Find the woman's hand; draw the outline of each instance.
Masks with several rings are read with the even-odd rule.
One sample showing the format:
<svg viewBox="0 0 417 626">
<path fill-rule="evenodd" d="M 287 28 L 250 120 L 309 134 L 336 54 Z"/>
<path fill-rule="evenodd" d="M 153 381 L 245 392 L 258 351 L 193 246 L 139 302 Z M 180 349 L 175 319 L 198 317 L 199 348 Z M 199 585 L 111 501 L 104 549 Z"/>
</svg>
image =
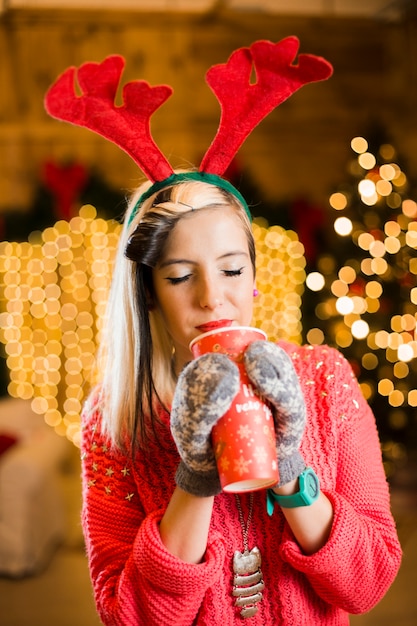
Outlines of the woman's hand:
<svg viewBox="0 0 417 626">
<path fill-rule="evenodd" d="M 171 412 L 171 429 L 173 437 L 182 460 L 176 474 L 176 483 L 182 490 L 194 495 L 205 497 L 215 495 L 221 491 L 220 483 L 210 438 L 212 428 L 227 411 L 239 389 L 239 369 L 225 354 L 209 353 L 190 362 L 182 371 L 179 377 L 173 400 Z"/>
</svg>

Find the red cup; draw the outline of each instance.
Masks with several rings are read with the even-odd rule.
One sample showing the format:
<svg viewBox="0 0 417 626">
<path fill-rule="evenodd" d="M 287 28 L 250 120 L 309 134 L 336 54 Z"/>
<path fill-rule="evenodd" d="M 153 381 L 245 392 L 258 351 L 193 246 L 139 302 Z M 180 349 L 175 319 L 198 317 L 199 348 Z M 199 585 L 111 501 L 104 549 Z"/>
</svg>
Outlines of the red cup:
<svg viewBox="0 0 417 626">
<path fill-rule="evenodd" d="M 237 493 L 260 490 L 275 485 L 279 480 L 276 450 L 274 421 L 269 407 L 256 392 L 247 375 L 243 365 L 243 355 L 249 344 L 256 340 L 266 340 L 266 334 L 261 330 L 250 327 L 223 327 L 203 334 L 195 338 L 190 344 L 190 349 L 195 358 L 209 352 L 216 352 L 226 355 L 237 364 L 240 374 L 240 389 L 229 410 L 212 429 L 212 442 L 222 488 L 225 492 Z"/>
</svg>

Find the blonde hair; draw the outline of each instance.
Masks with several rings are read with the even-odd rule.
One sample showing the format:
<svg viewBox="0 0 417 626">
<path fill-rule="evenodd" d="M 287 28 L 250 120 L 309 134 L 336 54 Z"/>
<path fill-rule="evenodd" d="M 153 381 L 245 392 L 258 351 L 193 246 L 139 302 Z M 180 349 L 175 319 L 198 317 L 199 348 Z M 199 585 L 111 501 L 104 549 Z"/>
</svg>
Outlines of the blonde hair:
<svg viewBox="0 0 417 626">
<path fill-rule="evenodd" d="M 250 222 L 242 205 L 234 195 L 214 185 L 198 181 L 187 181 L 165 188 L 146 199 L 132 219 L 131 215 L 137 210 L 137 201 L 150 186 L 147 182 L 139 188 L 129 203 L 117 251 L 99 355 L 99 366 L 102 372 L 101 403 L 104 430 L 116 446 L 124 447 L 133 443 L 133 448 L 143 447 L 148 437 L 155 429 L 161 407 L 168 409 L 171 403 L 176 381 L 172 367 L 173 345 L 157 307 L 153 307 L 153 289 L 151 271 L 156 265 L 170 232 L 181 217 L 185 214 L 202 208 L 228 206 L 234 207 L 241 220 L 247 236 L 252 265 L 255 273 L 255 246 Z"/>
</svg>

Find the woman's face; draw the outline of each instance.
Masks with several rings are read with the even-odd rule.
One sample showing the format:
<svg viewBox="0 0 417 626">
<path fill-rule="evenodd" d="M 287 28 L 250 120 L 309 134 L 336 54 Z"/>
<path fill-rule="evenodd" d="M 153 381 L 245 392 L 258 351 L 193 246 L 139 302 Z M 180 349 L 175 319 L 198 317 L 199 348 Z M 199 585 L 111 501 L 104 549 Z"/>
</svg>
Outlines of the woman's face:
<svg viewBox="0 0 417 626">
<path fill-rule="evenodd" d="M 221 326 L 250 325 L 252 319 L 253 301 L 254 275 L 249 253 L 247 238 L 242 224 L 232 207 L 197 209 L 182 217 L 171 232 L 160 260 L 153 272 L 155 303 L 159 310 L 174 344 L 177 371 L 192 358 L 188 343 L 200 334 Z"/>
</svg>

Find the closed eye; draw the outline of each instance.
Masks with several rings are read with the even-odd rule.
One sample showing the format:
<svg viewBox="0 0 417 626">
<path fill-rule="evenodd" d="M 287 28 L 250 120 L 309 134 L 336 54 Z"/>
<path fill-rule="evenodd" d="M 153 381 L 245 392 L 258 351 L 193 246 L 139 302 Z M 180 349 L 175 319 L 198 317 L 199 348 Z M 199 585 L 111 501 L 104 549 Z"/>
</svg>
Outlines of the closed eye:
<svg viewBox="0 0 417 626">
<path fill-rule="evenodd" d="M 191 274 L 189 274 L 179 277 L 167 277 L 166 280 L 172 285 L 177 285 L 185 282 L 189 280 L 191 276 Z"/>
<path fill-rule="evenodd" d="M 225 275 L 230 277 L 239 276 L 242 274 L 244 268 L 242 266 L 241 268 L 234 270 L 223 270 Z"/>
</svg>

